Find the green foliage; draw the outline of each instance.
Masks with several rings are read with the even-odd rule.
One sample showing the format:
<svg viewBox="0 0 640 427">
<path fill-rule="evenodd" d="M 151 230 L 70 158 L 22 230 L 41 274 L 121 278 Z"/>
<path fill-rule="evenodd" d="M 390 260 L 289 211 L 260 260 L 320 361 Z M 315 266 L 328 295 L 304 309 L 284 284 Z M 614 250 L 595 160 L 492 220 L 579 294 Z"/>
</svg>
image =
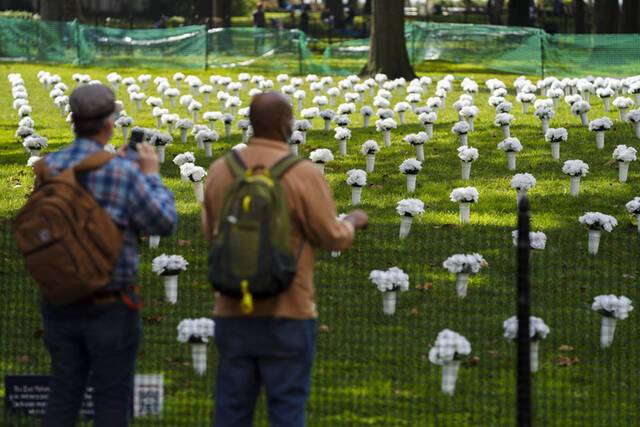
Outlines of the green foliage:
<svg viewBox="0 0 640 427">
<path fill-rule="evenodd" d="M 4 10 L 0 12 L 0 16 L 3 17 L 20 19 L 35 20 L 40 20 L 41 18 L 39 14 L 34 13 L 26 11 L 14 10 Z"/>
</svg>

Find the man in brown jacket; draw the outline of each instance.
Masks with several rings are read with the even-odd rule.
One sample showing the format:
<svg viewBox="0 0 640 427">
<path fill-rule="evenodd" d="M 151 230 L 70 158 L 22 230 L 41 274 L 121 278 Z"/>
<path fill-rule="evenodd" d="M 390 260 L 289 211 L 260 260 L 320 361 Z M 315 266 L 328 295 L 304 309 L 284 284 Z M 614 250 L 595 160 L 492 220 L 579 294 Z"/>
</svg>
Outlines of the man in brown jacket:
<svg viewBox="0 0 640 427">
<path fill-rule="evenodd" d="M 215 426 L 251 426 L 256 400 L 261 386 L 265 385 L 271 426 L 304 426 L 305 404 L 309 393 L 311 368 L 315 347 L 317 313 L 314 302 L 313 273 L 315 247 L 337 251 L 347 249 L 354 240 L 355 229 L 365 228 L 368 223 L 368 216 L 362 211 L 353 211 L 341 221 L 336 220 L 336 207 L 330 190 L 322 174 L 309 161 L 301 161 L 292 167 L 282 178 L 281 182 L 286 192 L 293 230 L 292 247 L 299 247 L 304 242 L 298 261 L 297 271 L 290 288 L 274 297 L 255 301 L 254 311 L 250 316 L 242 315 L 240 300 L 217 294 L 214 313 L 216 318 L 216 341 L 220 355 L 217 380 Z M 281 94 L 267 93 L 255 97 L 250 109 L 250 118 L 254 133 L 248 147 L 238 153 L 248 169 L 269 168 L 290 153 L 286 142 L 291 135 L 293 118 L 290 104 Z M 224 159 L 218 159 L 210 168 L 206 184 L 203 218 L 203 230 L 206 238 L 210 243 L 218 228 L 221 205 L 226 190 L 232 183 L 234 178 Z"/>
</svg>

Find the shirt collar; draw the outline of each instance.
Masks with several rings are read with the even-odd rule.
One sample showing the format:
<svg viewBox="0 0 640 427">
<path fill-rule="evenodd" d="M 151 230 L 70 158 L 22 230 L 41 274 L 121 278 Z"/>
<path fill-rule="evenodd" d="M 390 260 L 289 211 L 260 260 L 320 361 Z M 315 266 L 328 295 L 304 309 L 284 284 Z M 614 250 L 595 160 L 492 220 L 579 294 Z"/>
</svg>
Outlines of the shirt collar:
<svg viewBox="0 0 640 427">
<path fill-rule="evenodd" d="M 288 145 L 282 141 L 273 140 L 261 138 L 254 137 L 249 140 L 249 146 L 258 146 L 275 150 L 285 152 L 289 151 Z"/>
</svg>

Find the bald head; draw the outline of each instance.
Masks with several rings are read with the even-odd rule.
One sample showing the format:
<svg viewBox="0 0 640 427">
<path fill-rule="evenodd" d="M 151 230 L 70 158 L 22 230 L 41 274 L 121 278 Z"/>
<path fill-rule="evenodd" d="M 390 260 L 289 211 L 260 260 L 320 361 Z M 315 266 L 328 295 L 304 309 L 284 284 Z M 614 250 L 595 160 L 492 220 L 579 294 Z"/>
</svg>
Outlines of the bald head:
<svg viewBox="0 0 640 427">
<path fill-rule="evenodd" d="M 250 106 L 250 119 L 253 131 L 255 137 L 276 140 L 285 141 L 291 136 L 293 119 L 291 106 L 287 98 L 278 92 L 269 92 L 255 96 Z"/>
</svg>

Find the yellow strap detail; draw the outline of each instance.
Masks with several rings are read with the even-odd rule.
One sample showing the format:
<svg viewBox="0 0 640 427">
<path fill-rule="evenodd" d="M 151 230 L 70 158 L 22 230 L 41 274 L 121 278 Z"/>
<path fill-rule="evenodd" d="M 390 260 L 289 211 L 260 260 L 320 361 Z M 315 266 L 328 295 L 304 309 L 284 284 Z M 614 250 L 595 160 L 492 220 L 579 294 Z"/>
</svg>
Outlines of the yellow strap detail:
<svg viewBox="0 0 640 427">
<path fill-rule="evenodd" d="M 249 182 L 261 181 L 270 187 L 272 187 L 275 185 L 272 179 L 263 175 L 258 175 L 254 176 L 248 177 L 247 176 L 246 181 Z"/>
<path fill-rule="evenodd" d="M 243 201 L 242 203 L 244 212 L 247 213 L 250 211 L 251 201 L 251 197 L 250 195 L 246 195 L 243 199 Z"/>
<path fill-rule="evenodd" d="M 253 305 L 253 298 L 251 293 L 249 290 L 249 283 L 246 279 L 241 282 L 241 290 L 243 295 L 241 302 L 241 309 L 244 314 L 252 314 L 254 306 Z"/>
</svg>

